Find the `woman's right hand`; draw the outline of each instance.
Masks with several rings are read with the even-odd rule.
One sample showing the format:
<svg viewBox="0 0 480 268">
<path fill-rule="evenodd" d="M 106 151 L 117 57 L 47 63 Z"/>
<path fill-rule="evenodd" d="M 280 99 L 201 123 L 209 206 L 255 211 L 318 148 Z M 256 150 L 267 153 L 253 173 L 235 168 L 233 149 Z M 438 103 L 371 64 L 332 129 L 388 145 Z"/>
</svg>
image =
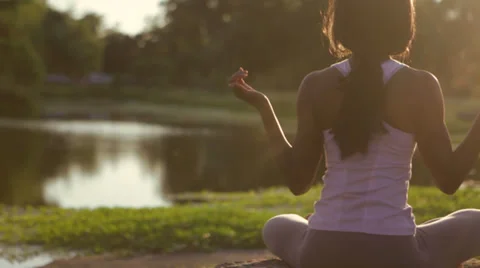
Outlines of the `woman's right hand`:
<svg viewBox="0 0 480 268">
<path fill-rule="evenodd" d="M 241 68 L 237 72 L 232 75 L 229 81 L 229 86 L 233 88 L 233 91 L 236 97 L 240 99 L 257 108 L 268 103 L 268 99 L 266 95 L 256 90 L 245 82 L 245 78 L 248 77 L 248 71 Z"/>
</svg>

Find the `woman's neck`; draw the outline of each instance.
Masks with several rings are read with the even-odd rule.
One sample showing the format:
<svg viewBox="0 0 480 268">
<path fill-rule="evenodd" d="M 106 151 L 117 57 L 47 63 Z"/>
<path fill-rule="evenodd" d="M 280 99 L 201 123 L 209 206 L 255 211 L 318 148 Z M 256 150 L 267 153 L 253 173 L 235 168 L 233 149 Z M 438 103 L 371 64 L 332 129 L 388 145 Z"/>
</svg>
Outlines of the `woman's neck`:
<svg viewBox="0 0 480 268">
<path fill-rule="evenodd" d="M 366 58 L 371 62 L 375 62 L 382 63 L 388 60 L 391 60 L 392 58 L 392 57 L 388 55 L 382 56 L 361 56 L 353 54 L 349 59 L 352 66 L 358 61 L 361 59 Z"/>
</svg>

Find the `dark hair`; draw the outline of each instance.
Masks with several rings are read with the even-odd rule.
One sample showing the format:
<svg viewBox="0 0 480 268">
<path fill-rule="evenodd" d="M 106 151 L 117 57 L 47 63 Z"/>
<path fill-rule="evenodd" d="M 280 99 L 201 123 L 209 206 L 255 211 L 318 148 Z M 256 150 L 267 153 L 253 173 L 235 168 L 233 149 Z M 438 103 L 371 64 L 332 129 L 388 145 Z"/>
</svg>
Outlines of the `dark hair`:
<svg viewBox="0 0 480 268">
<path fill-rule="evenodd" d="M 330 53 L 339 58 L 344 58 L 353 54 L 352 70 L 348 77 L 341 82 L 340 89 L 344 91 L 343 103 L 332 129 L 336 141 L 339 146 L 343 159 L 357 153 L 366 153 L 371 139 L 375 134 L 385 134 L 386 130 L 383 125 L 384 107 L 386 93 L 381 63 L 391 57 L 407 57 L 415 35 L 415 13 L 414 0 L 329 0 L 329 8 L 324 17 L 323 31 L 330 41 Z"/>
</svg>

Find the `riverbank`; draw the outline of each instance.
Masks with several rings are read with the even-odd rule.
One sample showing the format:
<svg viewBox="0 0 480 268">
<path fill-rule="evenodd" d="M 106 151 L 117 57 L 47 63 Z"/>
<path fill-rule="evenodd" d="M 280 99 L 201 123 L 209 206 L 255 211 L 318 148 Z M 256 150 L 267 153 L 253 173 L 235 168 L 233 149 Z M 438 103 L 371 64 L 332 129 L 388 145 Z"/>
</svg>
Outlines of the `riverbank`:
<svg viewBox="0 0 480 268">
<path fill-rule="evenodd" d="M 168 208 L 131 209 L 123 208 L 76 209 L 1 207 L 0 212 L 0 243 L 6 245 L 41 246 L 45 251 L 62 250 L 69 252 L 81 252 L 88 255 L 96 255 L 108 253 L 120 254 L 124 256 L 158 254 L 215 252 L 221 250 L 255 250 L 264 248 L 261 236 L 261 230 L 264 223 L 268 218 L 281 213 L 294 213 L 305 215 L 312 211 L 312 205 L 320 193 L 321 188 L 317 187 L 304 196 L 295 197 L 283 188 L 276 188 L 258 192 L 224 194 L 206 193 L 186 194 L 179 198 L 195 200 L 195 203 L 187 203 Z M 453 196 L 445 196 L 437 189 L 429 187 L 412 187 L 409 197 L 409 202 L 414 208 L 417 223 L 421 223 L 429 219 L 442 216 L 461 208 L 480 208 L 480 197 L 478 190 L 469 188 L 461 190 Z"/>
<path fill-rule="evenodd" d="M 216 90 L 194 89 L 154 89 L 122 87 L 116 88 L 78 87 L 50 86 L 39 88 L 35 98 L 29 98 L 25 97 L 25 101 L 32 101 L 39 119 L 74 120 L 98 120 L 121 121 L 134 121 L 147 123 L 198 126 L 212 125 L 217 126 L 227 125 L 244 127 L 249 126 L 257 128 L 262 127 L 259 115 L 253 108 L 235 98 L 226 87 L 225 91 Z M 473 117 L 480 106 L 480 99 L 470 98 L 457 98 L 449 97 L 445 99 L 446 109 L 446 120 L 455 143 L 462 138 L 468 130 Z M 267 91 L 266 93 L 269 97 L 282 125 L 287 133 L 293 134 L 296 127 L 296 92 L 283 92 Z M 0 117 L 6 117 L 13 113 L 18 115 L 13 117 L 21 116 L 21 113 L 12 108 L 8 108 L 13 110 L 0 113 Z M 16 105 L 17 109 L 22 105 Z M 27 111 L 31 108 L 23 108 Z"/>
<path fill-rule="evenodd" d="M 209 126 L 218 127 L 227 125 L 231 127 L 252 127 L 256 128 L 261 127 L 261 119 L 255 112 L 249 109 L 242 111 L 238 111 L 227 109 L 207 107 L 195 107 L 185 106 L 178 104 L 169 104 L 157 105 L 145 103 L 130 102 L 126 103 L 98 102 L 92 103 L 75 104 L 61 103 L 50 103 L 46 105 L 42 113 L 42 118 L 48 119 L 69 120 L 97 120 L 120 121 L 138 122 L 154 124 L 173 125 L 192 127 L 202 127 Z M 282 123 L 287 130 L 292 131 L 296 120 L 291 116 L 283 116 Z"/>
<path fill-rule="evenodd" d="M 44 100 L 41 105 L 43 108 L 41 114 L 42 118 L 73 120 L 99 120 L 122 121 L 133 121 L 156 124 L 167 124 L 197 127 L 198 126 L 232 126 L 262 128 L 261 119 L 255 109 L 227 94 L 216 94 L 207 92 L 190 94 L 184 90 L 163 95 L 150 102 L 146 101 L 125 100 L 121 101 L 109 100 L 89 100 L 71 101 L 48 99 Z M 446 110 L 446 121 L 454 143 L 460 141 L 468 130 L 474 117 L 480 106 L 480 99 L 446 98 L 445 102 Z M 281 123 L 286 133 L 293 134 L 296 130 L 295 93 L 277 93 L 271 94 L 271 100 Z"/>
</svg>

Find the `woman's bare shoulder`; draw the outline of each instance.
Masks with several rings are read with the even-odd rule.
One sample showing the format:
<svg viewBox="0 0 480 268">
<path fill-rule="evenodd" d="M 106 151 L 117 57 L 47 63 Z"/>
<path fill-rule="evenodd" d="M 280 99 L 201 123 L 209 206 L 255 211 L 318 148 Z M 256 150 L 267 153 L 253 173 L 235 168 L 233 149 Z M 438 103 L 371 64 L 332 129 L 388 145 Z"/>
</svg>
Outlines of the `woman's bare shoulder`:
<svg viewBox="0 0 480 268">
<path fill-rule="evenodd" d="M 438 81 L 437 77 L 431 72 L 427 70 L 423 69 L 418 69 L 407 65 L 405 69 L 405 72 L 413 82 L 433 82 L 437 83 Z"/>
<path fill-rule="evenodd" d="M 315 93 L 321 92 L 327 89 L 330 89 L 338 84 L 339 80 L 342 76 L 342 75 L 338 69 L 332 66 L 326 68 L 318 70 L 311 71 L 310 73 L 306 74 L 302 81 L 300 89 L 301 90 L 309 92 L 317 92 Z"/>
</svg>

